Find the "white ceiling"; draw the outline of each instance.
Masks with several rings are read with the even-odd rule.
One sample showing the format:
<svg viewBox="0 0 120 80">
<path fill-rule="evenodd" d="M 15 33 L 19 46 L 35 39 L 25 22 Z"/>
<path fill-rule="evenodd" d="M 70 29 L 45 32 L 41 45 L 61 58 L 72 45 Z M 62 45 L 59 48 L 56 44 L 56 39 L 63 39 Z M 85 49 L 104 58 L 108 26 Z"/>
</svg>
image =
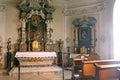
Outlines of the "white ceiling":
<svg viewBox="0 0 120 80">
<path fill-rule="evenodd" d="M 51 0 L 54 2 L 58 2 L 62 3 L 67 2 L 73 2 L 71 3 L 78 2 L 92 2 L 101 1 L 105 1 L 103 0 Z M 7 2 L 18 2 L 23 0 L 0 0 L 0 1 Z"/>
<path fill-rule="evenodd" d="M 81 5 L 85 4 L 83 5 L 87 4 L 87 5 L 99 2 L 104 1 L 106 0 L 52 0 L 53 4 L 55 5 L 62 6 L 67 5 L 71 6 L 72 5 L 73 6 L 77 4 L 78 6 L 78 4 L 80 5 L 83 4 Z M 0 3 L 10 3 L 8 2 L 12 3 L 10 2 L 14 3 L 12 2 L 17 3 L 21 1 L 22 0 L 0 0 Z"/>
</svg>

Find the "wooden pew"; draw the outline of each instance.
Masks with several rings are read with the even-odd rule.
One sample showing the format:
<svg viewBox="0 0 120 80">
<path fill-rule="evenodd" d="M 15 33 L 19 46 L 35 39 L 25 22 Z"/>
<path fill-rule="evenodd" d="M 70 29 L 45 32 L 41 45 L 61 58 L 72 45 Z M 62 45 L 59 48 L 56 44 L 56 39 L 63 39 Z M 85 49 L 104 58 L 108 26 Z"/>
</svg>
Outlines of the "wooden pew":
<svg viewBox="0 0 120 80">
<path fill-rule="evenodd" d="M 93 61 L 82 61 L 82 76 L 83 78 L 86 78 L 86 77 L 95 77 L 96 78 L 96 80 L 105 80 L 103 78 L 102 79 L 99 79 L 97 78 L 98 77 L 98 70 L 100 69 L 101 70 L 100 67 L 97 66 L 99 64 L 99 66 L 101 65 L 113 65 L 114 64 L 114 66 L 111 67 L 112 69 L 110 69 L 108 68 L 109 70 L 104 70 L 104 72 L 102 71 L 102 73 L 99 74 L 103 74 L 105 79 L 105 76 L 109 78 L 109 77 L 118 77 L 118 75 L 116 75 L 117 74 L 115 70 L 116 70 L 117 66 L 120 66 L 118 65 L 120 63 L 120 61 L 117 60 L 93 60 Z M 109 75 L 109 73 L 112 73 Z M 116 67 L 115 65 L 117 65 Z M 97 73 L 97 75 L 95 75 Z M 94 65 L 95 64 L 95 65 Z M 115 67 L 115 68 L 114 67 Z M 99 69 L 98 68 L 99 68 Z M 107 69 L 107 68 L 106 68 Z M 114 69 L 113 69 L 114 68 Z M 97 77 L 96 76 L 97 76 Z M 107 80 L 107 79 L 106 79 Z M 108 80 L 109 80 L 109 79 Z"/>
<path fill-rule="evenodd" d="M 117 68 L 119 68 L 120 66 L 120 61 L 118 61 L 114 60 L 114 61 L 100 62 L 94 64 L 96 69 L 95 80 L 112 80 L 120 78 L 119 77 L 119 73 L 118 75 Z"/>
<path fill-rule="evenodd" d="M 82 61 L 82 78 L 92 78 L 94 76 L 95 72 L 95 68 L 93 64 L 96 62 L 99 62 L 96 60 L 100 60 L 100 56 L 97 54 L 91 54 L 89 55 L 87 60 Z"/>
<path fill-rule="evenodd" d="M 82 61 L 86 59 L 88 59 L 86 58 L 90 55 L 86 54 L 80 54 L 72 58 L 72 79 L 75 79 L 75 77 L 77 74 L 80 79 L 79 72 L 81 72 L 82 66 Z"/>
</svg>

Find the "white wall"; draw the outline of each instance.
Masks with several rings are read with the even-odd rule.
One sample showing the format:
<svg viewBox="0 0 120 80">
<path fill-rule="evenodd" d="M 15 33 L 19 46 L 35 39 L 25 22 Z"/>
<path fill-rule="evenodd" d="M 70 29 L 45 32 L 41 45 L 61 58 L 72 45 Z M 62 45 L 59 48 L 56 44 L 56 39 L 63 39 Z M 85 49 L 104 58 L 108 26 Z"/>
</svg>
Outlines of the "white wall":
<svg viewBox="0 0 120 80">
<path fill-rule="evenodd" d="M 56 9 L 54 13 L 53 14 L 53 20 L 52 27 L 53 25 L 52 29 L 53 28 L 52 38 L 54 42 L 57 40 L 62 39 L 64 41 L 64 45 L 65 43 L 64 39 L 65 40 L 64 38 L 65 34 L 64 25 L 64 17 L 62 12 L 63 10 L 63 8 L 59 6 L 55 6 Z M 63 46 L 63 51 L 65 51 L 65 46 Z"/>
<path fill-rule="evenodd" d="M 55 7 L 56 9 L 54 13 L 53 14 L 53 25 L 52 23 L 53 29 L 53 33 L 52 38 L 55 42 L 55 40 L 63 39 L 63 33 L 64 35 L 63 28 L 63 23 L 64 19 L 63 21 L 62 7 Z"/>
<path fill-rule="evenodd" d="M 20 24 L 19 21 L 19 13 L 18 15 L 19 12 L 16 7 L 16 4 L 12 3 L 8 4 L 6 6 L 6 41 L 10 36 L 12 38 L 12 42 L 15 43 L 18 37 L 17 38 L 18 34 L 17 30 L 20 25 L 18 24 Z"/>
<path fill-rule="evenodd" d="M 1 3 L 0 5 L 4 5 L 5 7 L 2 11 L 0 7 L 0 37 L 3 41 L 3 59 L 4 57 L 3 64 L 5 65 L 3 65 L 5 69 L 6 63 L 6 59 L 7 45 L 7 41 L 10 36 L 12 39 L 12 43 L 14 44 L 16 42 L 17 38 L 17 27 L 19 26 L 18 19 L 18 9 L 17 11 L 16 7 L 15 3 Z"/>
<path fill-rule="evenodd" d="M 5 31 L 5 21 L 6 15 L 5 17 L 6 13 L 6 10 L 5 12 L 6 5 L 2 4 L 0 4 L 0 39 L 2 42 L 3 43 L 2 47 L 3 51 L 2 49 L 2 55 L 1 53 L 2 58 L 1 62 L 2 64 L 2 68 L 6 67 L 5 66 L 4 64 L 5 62 L 4 56 L 5 44 L 4 46 L 5 42 L 5 34 L 6 36 Z"/>
</svg>

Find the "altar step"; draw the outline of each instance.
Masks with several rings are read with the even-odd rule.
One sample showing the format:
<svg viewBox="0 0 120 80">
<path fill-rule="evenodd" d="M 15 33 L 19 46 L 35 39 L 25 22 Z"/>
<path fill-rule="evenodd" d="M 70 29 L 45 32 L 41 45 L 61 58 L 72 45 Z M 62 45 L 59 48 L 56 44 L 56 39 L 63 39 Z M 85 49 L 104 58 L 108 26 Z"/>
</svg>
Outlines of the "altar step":
<svg viewBox="0 0 120 80">
<path fill-rule="evenodd" d="M 63 79 L 59 76 L 55 75 L 55 73 L 58 73 L 62 71 L 62 69 L 60 67 L 56 66 L 46 66 L 48 67 L 45 66 L 43 67 L 21 67 L 20 70 L 20 76 L 21 80 L 61 80 Z M 18 80 L 18 74 L 19 76 L 18 72 L 18 68 L 16 67 L 12 68 L 13 69 L 9 72 L 9 76 L 11 76 L 14 80 Z"/>
<path fill-rule="evenodd" d="M 7 75 L 7 70 L 3 69 L 0 69 L 0 76 L 4 76 Z"/>
<path fill-rule="evenodd" d="M 30 74 L 28 73 L 32 74 L 30 73 L 36 74 L 40 74 L 49 73 L 53 73 L 58 72 L 63 70 L 59 67 L 57 66 L 44 66 L 42 67 L 20 67 L 20 74 Z M 9 73 L 10 77 L 11 76 L 18 74 L 18 67 L 14 67 L 14 69 L 13 67 Z"/>
<path fill-rule="evenodd" d="M 20 78 L 20 80 L 64 80 L 60 77 L 52 74 L 41 75 L 29 74 L 22 74 Z M 15 76 L 10 78 L 12 78 L 12 80 L 17 80 L 19 79 Z M 9 75 L 9 77 L 10 77 L 10 76 Z"/>
<path fill-rule="evenodd" d="M 45 78 L 47 79 L 45 80 L 63 80 L 62 77 L 54 75 L 55 74 L 49 74 L 47 75 L 41 75 Z"/>
</svg>

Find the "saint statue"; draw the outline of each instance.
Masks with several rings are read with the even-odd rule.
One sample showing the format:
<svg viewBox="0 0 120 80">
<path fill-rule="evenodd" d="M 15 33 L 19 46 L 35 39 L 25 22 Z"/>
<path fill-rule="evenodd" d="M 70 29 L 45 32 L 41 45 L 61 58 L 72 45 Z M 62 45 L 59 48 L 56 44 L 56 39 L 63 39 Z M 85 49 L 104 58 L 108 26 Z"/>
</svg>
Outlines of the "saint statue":
<svg viewBox="0 0 120 80">
<path fill-rule="evenodd" d="M 2 45 L 2 40 L 0 40 L 0 56 L 2 51 L 2 47 L 3 43 Z"/>
<path fill-rule="evenodd" d="M 8 52 L 11 52 L 12 50 L 11 38 L 8 38 L 7 44 L 8 42 L 7 47 Z"/>
</svg>

